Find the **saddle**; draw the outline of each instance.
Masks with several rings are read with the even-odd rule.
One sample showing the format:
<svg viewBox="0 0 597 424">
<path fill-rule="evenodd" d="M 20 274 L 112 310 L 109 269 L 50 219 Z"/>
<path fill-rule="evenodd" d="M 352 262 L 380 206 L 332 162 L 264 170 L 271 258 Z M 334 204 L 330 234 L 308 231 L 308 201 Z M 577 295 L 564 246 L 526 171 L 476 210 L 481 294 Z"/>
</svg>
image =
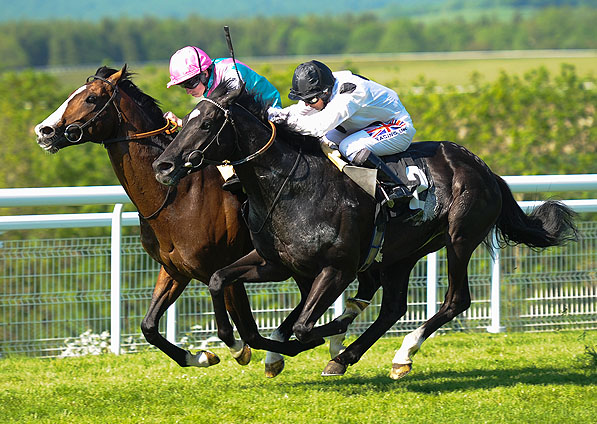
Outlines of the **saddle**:
<svg viewBox="0 0 597 424">
<path fill-rule="evenodd" d="M 391 219 L 401 219 L 414 225 L 420 224 L 433 214 L 436 205 L 435 192 L 435 187 L 425 159 L 435 154 L 436 147 L 431 149 L 428 143 L 414 143 L 404 152 L 382 158 L 414 195 L 408 204 L 394 205 L 389 202 L 383 203 L 376 201 L 374 227 L 370 244 L 369 252 L 358 272 L 366 270 L 374 261 L 381 262 L 382 258 L 381 249 L 383 245 L 386 223 Z M 365 168 L 352 165 L 345 161 L 338 150 L 334 150 L 322 142 L 321 148 L 331 162 L 342 172 L 348 176 L 373 198 L 377 199 L 375 194 L 379 187 L 387 192 L 395 185 L 392 181 L 384 179 L 378 180 L 378 173 L 376 169 Z"/>
<path fill-rule="evenodd" d="M 413 198 L 408 204 L 408 210 L 401 209 L 401 213 L 394 208 L 392 204 L 388 204 L 391 219 L 405 212 L 425 209 L 428 196 L 434 192 L 434 184 L 425 159 L 435 154 L 436 146 L 431 149 L 429 143 L 414 143 L 405 151 L 398 154 L 381 157 L 385 163 L 390 167 L 413 194 Z M 325 144 L 321 144 L 321 149 L 337 168 L 348 176 L 372 197 L 376 198 L 375 194 L 378 186 L 387 193 L 395 185 L 391 180 L 384 178 L 383 174 L 374 169 L 355 166 L 345 161 L 338 150 L 332 149 Z"/>
</svg>

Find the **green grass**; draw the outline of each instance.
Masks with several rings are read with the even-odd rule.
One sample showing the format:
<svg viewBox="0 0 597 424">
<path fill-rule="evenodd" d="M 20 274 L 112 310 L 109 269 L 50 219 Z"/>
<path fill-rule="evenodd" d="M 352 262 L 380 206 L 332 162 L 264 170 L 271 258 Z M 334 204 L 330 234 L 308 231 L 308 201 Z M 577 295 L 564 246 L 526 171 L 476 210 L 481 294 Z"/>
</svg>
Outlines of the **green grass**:
<svg viewBox="0 0 597 424">
<path fill-rule="evenodd" d="M 390 381 L 388 374 L 394 350 L 398 348 L 401 339 L 387 338 L 376 343 L 358 364 L 350 368 L 344 377 L 324 378 L 319 375 L 328 360 L 325 346 L 287 360 L 285 371 L 275 379 L 267 380 L 263 375 L 263 352 L 254 352 L 253 361 L 246 367 L 237 366 L 224 349 L 216 349 L 223 361 L 210 369 L 180 368 L 160 352 L 149 352 L 132 355 L 55 359 L 9 358 L 0 360 L 0 415 L 2 422 L 71 423 L 270 423 L 461 423 L 590 423 L 597 417 L 597 372 L 595 358 L 584 350 L 587 345 L 595 347 L 596 332 L 555 332 L 551 333 L 475 334 L 454 333 L 429 339 L 416 357 L 413 372 L 401 381 Z"/>
</svg>

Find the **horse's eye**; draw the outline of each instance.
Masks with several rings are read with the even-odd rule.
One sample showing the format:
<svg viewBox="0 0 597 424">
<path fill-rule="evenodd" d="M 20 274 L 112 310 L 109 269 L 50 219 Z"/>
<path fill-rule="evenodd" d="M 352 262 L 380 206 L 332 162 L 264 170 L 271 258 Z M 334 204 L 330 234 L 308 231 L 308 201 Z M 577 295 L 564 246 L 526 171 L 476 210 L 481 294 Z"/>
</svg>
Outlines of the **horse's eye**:
<svg viewBox="0 0 597 424">
<path fill-rule="evenodd" d="M 204 121 L 201 125 L 201 129 L 205 130 L 209 130 L 211 127 L 211 122 L 209 121 Z"/>
<path fill-rule="evenodd" d="M 92 94 L 87 97 L 85 101 L 88 103 L 92 103 L 92 104 L 96 103 L 97 99 L 97 96 Z"/>
</svg>

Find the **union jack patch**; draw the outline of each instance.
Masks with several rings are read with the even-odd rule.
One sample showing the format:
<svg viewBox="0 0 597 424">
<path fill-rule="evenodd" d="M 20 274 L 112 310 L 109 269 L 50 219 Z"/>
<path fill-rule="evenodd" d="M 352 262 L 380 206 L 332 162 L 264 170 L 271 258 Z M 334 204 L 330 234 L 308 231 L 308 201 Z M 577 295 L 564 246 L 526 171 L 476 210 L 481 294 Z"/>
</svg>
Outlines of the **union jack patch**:
<svg viewBox="0 0 597 424">
<path fill-rule="evenodd" d="M 379 125 L 363 129 L 368 133 L 370 137 L 380 140 L 390 138 L 398 134 L 402 134 L 406 133 L 407 129 L 407 124 L 400 120 L 394 119 Z"/>
</svg>

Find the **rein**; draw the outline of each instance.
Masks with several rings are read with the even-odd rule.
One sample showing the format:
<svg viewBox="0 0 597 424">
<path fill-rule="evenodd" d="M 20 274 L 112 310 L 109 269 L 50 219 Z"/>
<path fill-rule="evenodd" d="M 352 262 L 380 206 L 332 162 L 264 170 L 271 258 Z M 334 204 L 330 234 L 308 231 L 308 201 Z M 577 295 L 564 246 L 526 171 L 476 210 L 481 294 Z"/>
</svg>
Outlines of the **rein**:
<svg viewBox="0 0 597 424">
<path fill-rule="evenodd" d="M 165 126 L 158 129 L 142 133 L 133 134 L 128 136 L 101 141 L 100 143 L 105 146 L 109 144 L 126 141 L 131 141 L 149 137 L 161 134 L 166 134 L 170 135 L 177 131 L 179 127 L 177 123 L 173 120 L 167 118 L 167 122 Z"/>
<path fill-rule="evenodd" d="M 250 228 L 250 225 L 248 219 L 248 215 L 246 221 L 246 222 L 249 229 L 253 234 L 257 234 L 261 232 L 265 226 L 266 222 L 268 221 L 272 214 L 276 204 L 279 199 L 286 184 L 294 173 L 298 167 L 299 161 L 302 155 L 302 149 L 300 149 L 295 162 L 291 170 L 283 182 L 278 191 L 267 214 L 257 232 Z"/>
<path fill-rule="evenodd" d="M 208 98 L 203 98 L 199 101 L 206 101 L 214 105 L 224 112 L 225 119 L 217 133 L 212 138 L 204 149 L 202 150 L 197 149 L 190 152 L 183 167 L 188 168 L 195 168 L 200 166 L 204 163 L 218 166 L 223 165 L 229 165 L 233 166 L 246 163 L 261 155 L 272 146 L 275 140 L 277 132 L 274 122 L 268 121 L 272 131 L 272 133 L 269 140 L 262 148 L 242 159 L 235 161 L 224 160 L 222 161 L 216 161 L 205 158 L 205 153 L 210 146 L 215 142 L 228 122 L 234 127 L 235 143 L 238 148 L 238 134 L 233 122 L 230 118 L 230 110 L 225 108 L 216 102 Z M 191 162 L 194 155 L 199 155 L 200 159 L 199 163 L 195 165 Z M 236 104 L 239 106 L 246 110 L 242 105 Z"/>
<path fill-rule="evenodd" d="M 206 159 L 204 155 L 208 148 L 217 140 L 227 123 L 231 124 L 233 128 L 235 136 L 235 142 L 238 149 L 238 133 L 233 121 L 230 118 L 230 110 L 225 108 L 218 103 L 208 98 L 203 98 L 199 101 L 206 101 L 214 105 L 224 112 L 225 119 L 220 128 L 202 151 L 198 149 L 193 151 L 187 156 L 187 160 L 183 166 L 189 168 L 189 173 L 195 168 L 201 166 L 203 163 L 217 165 L 240 165 L 248 162 L 261 155 L 271 147 L 275 140 L 277 132 L 276 126 L 273 122 L 268 120 L 272 133 L 267 143 L 257 151 L 240 160 L 232 161 L 227 160 L 217 161 Z M 246 220 L 247 224 L 251 233 L 256 234 L 260 233 L 271 216 L 276 205 L 287 183 L 296 170 L 300 161 L 302 154 L 302 149 L 300 149 L 292 168 L 280 187 L 263 221 L 257 230 L 251 229 L 247 216 Z M 194 154 L 198 154 L 201 160 L 197 165 L 193 165 L 191 160 Z M 237 103 L 235 104 L 251 114 L 245 107 Z M 259 121 L 262 125 L 266 126 L 263 122 Z"/>
</svg>

